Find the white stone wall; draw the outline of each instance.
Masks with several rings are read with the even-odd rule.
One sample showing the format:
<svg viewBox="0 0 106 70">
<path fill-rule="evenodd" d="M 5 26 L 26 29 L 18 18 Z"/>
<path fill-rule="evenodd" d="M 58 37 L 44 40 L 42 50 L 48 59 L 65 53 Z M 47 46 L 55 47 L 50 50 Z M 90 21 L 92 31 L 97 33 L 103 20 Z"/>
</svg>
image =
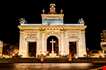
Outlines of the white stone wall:
<svg viewBox="0 0 106 70">
<path fill-rule="evenodd" d="M 19 49 L 19 55 L 22 55 L 22 57 L 26 58 L 24 57 L 29 57 L 28 49 L 29 47 L 28 46 L 28 42 L 37 42 L 37 37 L 38 39 L 37 34 L 37 32 L 31 32 L 34 30 L 23 30 L 25 31 L 20 31 L 20 36 Z"/>
<path fill-rule="evenodd" d="M 26 36 L 24 31 L 20 31 L 20 38 L 19 42 L 20 40 L 19 45 L 19 55 L 21 55 L 23 57 L 28 57 L 28 52 L 27 41 L 25 39 Z"/>
<path fill-rule="evenodd" d="M 79 36 L 80 40 L 79 43 L 80 41 L 80 46 L 79 55 L 77 56 L 82 57 L 83 57 L 87 55 L 86 48 L 85 36 L 85 32 L 86 31 L 82 30 L 80 32 L 80 36 L 79 34 L 80 38 Z"/>
<path fill-rule="evenodd" d="M 66 53 L 69 54 L 69 42 L 76 42 L 76 50 L 77 54 L 75 54 L 79 57 L 84 57 L 85 54 L 86 56 L 86 47 L 85 43 L 86 45 L 85 39 L 85 35 L 84 31 L 80 30 L 69 30 L 65 32 L 65 40 L 66 38 L 65 43 L 66 44 L 65 47 L 67 47 Z M 68 52 L 67 53 L 67 51 L 68 51 Z"/>
<path fill-rule="evenodd" d="M 35 29 L 30 30 L 32 29 L 28 30 L 29 29 L 21 31 L 20 32 L 20 40 L 19 51 L 19 55 L 22 55 L 22 57 L 29 57 L 28 48 L 28 42 L 33 42 L 33 41 L 37 43 L 36 50 L 36 56 L 42 54 L 46 55 L 47 53 L 47 41 L 48 37 L 52 36 L 56 36 L 57 37 L 59 42 L 58 41 L 59 45 L 59 55 L 66 56 L 64 55 L 69 55 L 69 42 L 76 42 L 76 48 L 77 56 L 80 57 L 84 57 L 85 54 L 86 56 L 86 48 L 85 35 L 85 31 L 83 30 L 77 30 L 73 29 L 72 31 L 71 29 L 65 30 L 61 30 L 61 28 L 60 30 L 57 26 L 55 27 L 59 29 L 51 29 L 50 28 L 43 30 L 35 30 L 37 29 L 33 30 Z"/>
</svg>

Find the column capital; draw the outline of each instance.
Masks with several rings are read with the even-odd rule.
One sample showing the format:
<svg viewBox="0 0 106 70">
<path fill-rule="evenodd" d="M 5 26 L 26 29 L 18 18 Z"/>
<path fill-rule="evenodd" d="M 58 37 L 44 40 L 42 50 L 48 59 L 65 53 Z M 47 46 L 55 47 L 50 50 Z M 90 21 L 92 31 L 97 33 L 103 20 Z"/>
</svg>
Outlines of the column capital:
<svg viewBox="0 0 106 70">
<path fill-rule="evenodd" d="M 24 30 L 20 30 L 20 33 L 24 33 Z"/>
<path fill-rule="evenodd" d="M 82 31 L 80 32 L 85 34 L 85 30 L 83 30 L 85 29 L 81 30 Z"/>
</svg>

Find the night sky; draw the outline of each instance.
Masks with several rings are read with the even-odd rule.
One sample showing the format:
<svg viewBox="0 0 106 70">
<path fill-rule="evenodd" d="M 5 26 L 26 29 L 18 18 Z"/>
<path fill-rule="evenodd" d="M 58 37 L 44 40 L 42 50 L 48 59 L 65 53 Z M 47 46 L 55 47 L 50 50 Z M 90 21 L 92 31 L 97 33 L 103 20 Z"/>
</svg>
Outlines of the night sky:
<svg viewBox="0 0 106 70">
<path fill-rule="evenodd" d="M 47 11 L 49 9 L 49 5 L 51 2 L 55 2 L 57 10 L 58 11 L 62 8 L 64 11 L 64 23 L 72 23 L 76 22 L 77 23 L 79 18 L 83 18 L 87 26 L 86 33 L 86 44 L 89 49 L 100 49 L 100 32 L 104 29 L 106 29 L 106 14 L 105 7 L 106 7 L 104 3 L 106 2 L 102 2 L 96 1 L 95 2 L 89 1 L 73 0 L 42 0 L 18 0 L 10 1 L 2 0 L 4 1 L 0 2 L 1 13 L 0 14 L 1 19 L 0 20 L 0 39 L 4 41 L 4 43 L 12 43 L 10 44 L 18 43 L 19 41 L 19 29 L 16 27 L 19 25 L 18 20 L 19 18 L 24 17 L 27 21 L 29 23 L 41 23 L 41 15 L 39 15 L 43 12 L 40 10 L 45 9 Z"/>
</svg>

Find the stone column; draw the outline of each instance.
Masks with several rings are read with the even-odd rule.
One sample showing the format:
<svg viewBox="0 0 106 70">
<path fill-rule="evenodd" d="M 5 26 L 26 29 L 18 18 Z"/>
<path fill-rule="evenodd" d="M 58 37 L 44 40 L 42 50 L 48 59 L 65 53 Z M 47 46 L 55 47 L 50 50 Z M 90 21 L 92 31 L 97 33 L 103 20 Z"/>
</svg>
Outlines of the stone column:
<svg viewBox="0 0 106 70">
<path fill-rule="evenodd" d="M 76 51 L 76 56 L 80 57 L 80 55 L 82 55 L 80 51 L 81 51 L 81 47 L 80 36 L 78 42 L 77 40 Z"/>
<path fill-rule="evenodd" d="M 68 32 L 66 30 L 64 33 L 64 49 L 65 55 L 69 55 L 69 39 Z"/>
<path fill-rule="evenodd" d="M 45 33 L 46 32 L 42 31 L 42 54 L 45 55 L 46 55 L 47 51 L 47 40 L 45 36 Z"/>
<path fill-rule="evenodd" d="M 40 30 L 37 34 L 37 41 L 36 52 L 36 56 L 40 55 L 41 48 L 42 44 L 41 45 L 42 41 L 41 43 L 42 40 L 40 39 L 42 39 Z"/>
<path fill-rule="evenodd" d="M 3 47 L 3 43 L 4 42 L 0 41 L 0 57 L 2 57 Z"/>
<path fill-rule="evenodd" d="M 83 30 L 82 32 L 81 30 L 82 38 L 82 43 L 83 51 L 82 49 L 83 55 L 83 56 L 87 55 L 86 45 L 85 34 L 85 30 Z"/>
<path fill-rule="evenodd" d="M 78 57 L 85 57 L 83 56 L 87 55 L 86 48 L 85 36 L 85 32 L 86 31 L 82 30 L 81 30 L 80 35 L 79 39 L 80 38 L 79 42 L 78 46 L 79 44 L 78 49 Z"/>
<path fill-rule="evenodd" d="M 45 44 L 45 40 L 44 31 L 40 30 L 38 33 L 37 37 L 38 37 L 37 43 L 38 41 L 37 48 L 37 55 L 45 54 L 43 55 L 47 54 L 45 53 L 46 49 L 45 47 L 46 45 Z"/>
<path fill-rule="evenodd" d="M 61 46 L 60 47 L 59 45 L 60 55 L 64 56 L 65 55 L 65 51 L 64 42 L 64 33 L 65 32 L 61 31 L 60 36 L 60 42 Z"/>
<path fill-rule="evenodd" d="M 22 31 L 20 31 L 20 36 L 19 49 L 19 55 L 21 55 L 23 57 L 28 57 L 28 47 L 27 42 L 25 38 L 26 37 L 24 32 Z"/>
</svg>

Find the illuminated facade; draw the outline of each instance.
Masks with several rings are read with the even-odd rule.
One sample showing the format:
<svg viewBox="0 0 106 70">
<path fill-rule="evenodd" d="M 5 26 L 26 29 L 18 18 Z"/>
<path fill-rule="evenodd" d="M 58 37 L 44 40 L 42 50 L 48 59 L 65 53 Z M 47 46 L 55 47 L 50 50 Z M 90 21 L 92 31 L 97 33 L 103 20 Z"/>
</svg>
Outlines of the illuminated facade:
<svg viewBox="0 0 106 70">
<path fill-rule="evenodd" d="M 64 19 L 64 17 L 63 10 L 60 11 L 60 14 L 57 14 L 55 6 L 55 4 L 50 4 L 50 9 L 49 13 L 45 13 L 45 10 L 42 10 L 43 13 L 41 14 L 42 20 L 42 24 L 28 24 L 24 22 L 27 22 L 23 19 L 20 19 L 20 25 L 18 26 L 20 30 L 20 34 L 19 47 L 19 55 L 22 55 L 22 57 L 36 57 L 42 54 L 46 56 L 47 58 L 51 57 L 49 58 L 54 58 L 62 56 L 66 56 L 71 54 L 72 56 L 83 57 L 87 54 L 86 51 L 85 33 L 85 31 L 86 25 L 85 27 L 84 22 L 82 18 L 80 19 L 78 23 L 74 24 L 70 23 L 72 24 L 65 24 L 63 23 Z"/>
</svg>

